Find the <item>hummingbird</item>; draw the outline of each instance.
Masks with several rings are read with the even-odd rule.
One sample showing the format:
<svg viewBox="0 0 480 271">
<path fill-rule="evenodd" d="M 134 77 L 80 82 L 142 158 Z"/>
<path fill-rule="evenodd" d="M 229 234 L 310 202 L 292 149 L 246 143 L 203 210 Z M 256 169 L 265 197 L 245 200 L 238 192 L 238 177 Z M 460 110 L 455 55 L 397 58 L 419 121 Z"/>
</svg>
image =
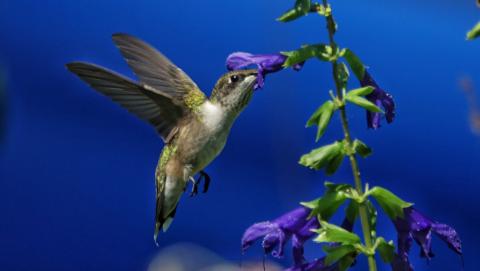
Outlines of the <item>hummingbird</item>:
<svg viewBox="0 0 480 271">
<path fill-rule="evenodd" d="M 231 71 L 221 76 L 216 83 L 209 98 L 203 93 L 189 76 L 153 47 L 140 39 L 127 34 L 115 34 L 111 37 L 129 66 L 138 78 L 137 82 L 106 68 L 87 62 L 73 62 L 66 64 L 67 69 L 76 75 L 94 89 L 103 94 L 155 128 L 164 143 L 155 172 L 156 202 L 154 241 L 158 246 L 157 239 L 159 230 L 167 231 L 175 215 L 178 203 L 189 182 L 192 182 L 192 196 L 198 192 L 198 183 L 204 178 L 204 193 L 208 188 L 210 177 L 202 170 L 218 156 L 224 147 L 232 125 L 251 99 L 257 79 L 257 69 Z M 193 177 L 197 174 L 201 175 L 197 180 Z"/>
</svg>

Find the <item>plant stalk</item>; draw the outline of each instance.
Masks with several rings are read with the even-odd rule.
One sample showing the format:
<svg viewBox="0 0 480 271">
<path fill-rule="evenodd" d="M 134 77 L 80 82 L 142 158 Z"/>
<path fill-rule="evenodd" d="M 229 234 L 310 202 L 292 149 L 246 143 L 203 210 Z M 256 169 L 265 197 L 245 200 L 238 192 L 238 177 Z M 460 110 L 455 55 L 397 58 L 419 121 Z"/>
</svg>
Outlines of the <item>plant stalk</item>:
<svg viewBox="0 0 480 271">
<path fill-rule="evenodd" d="M 359 213 L 365 244 L 367 248 L 373 248 L 370 225 L 369 226 L 367 209 L 364 204 L 359 204 Z M 364 193 L 359 169 L 358 162 L 354 153 L 350 152 L 349 156 L 348 154 L 355 183 L 355 187 L 360 196 Z M 339 107 L 341 121 L 346 143 L 351 149 L 352 143 L 345 106 Z M 334 39 L 334 35 L 336 30 L 336 25 L 334 20 L 332 14 L 326 14 L 327 27 L 329 36 L 330 45 L 333 52 L 336 52 L 337 46 Z M 333 74 L 336 90 L 336 94 L 339 99 L 343 99 L 343 92 L 341 83 L 339 80 L 337 67 L 338 63 L 336 59 L 332 61 Z M 377 271 L 375 256 L 368 256 L 369 271 Z M 327 0 L 323 0 L 323 4 L 326 8 L 328 5 Z"/>
</svg>

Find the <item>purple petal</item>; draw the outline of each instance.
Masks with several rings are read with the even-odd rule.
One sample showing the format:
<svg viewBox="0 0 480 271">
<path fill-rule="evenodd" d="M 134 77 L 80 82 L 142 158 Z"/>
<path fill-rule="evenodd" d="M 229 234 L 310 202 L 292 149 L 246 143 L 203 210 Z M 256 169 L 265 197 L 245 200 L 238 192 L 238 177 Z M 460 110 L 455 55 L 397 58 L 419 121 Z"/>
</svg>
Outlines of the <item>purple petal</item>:
<svg viewBox="0 0 480 271">
<path fill-rule="evenodd" d="M 311 210 L 305 207 L 301 206 L 301 207 L 295 209 L 274 220 L 274 223 L 276 223 L 283 229 L 291 233 L 295 233 L 299 231 L 309 222 L 307 219 L 311 211 Z"/>
<path fill-rule="evenodd" d="M 458 254 L 462 255 L 462 250 L 461 241 L 458 234 L 457 233 L 453 228 L 448 225 L 439 223 L 434 223 L 432 226 L 432 231 L 441 239 L 445 242 L 446 242 L 450 249 L 454 251 Z"/>
<path fill-rule="evenodd" d="M 268 222 L 263 222 L 257 223 L 248 228 L 245 232 L 242 238 L 241 245 L 242 243 L 242 252 L 244 252 L 257 240 L 265 236 L 270 232 L 275 230 L 279 226 L 277 225 L 271 224 L 273 223 L 266 221 Z"/>
<path fill-rule="evenodd" d="M 393 98 L 391 95 L 379 87 L 379 86 L 367 71 L 365 71 L 364 76 L 360 81 L 361 87 L 370 86 L 374 88 L 373 92 L 366 96 L 367 99 L 379 107 L 383 107 L 387 123 L 393 122 L 395 115 L 395 106 Z M 380 123 L 382 114 L 373 112 L 367 111 L 367 124 L 368 128 L 376 129 L 380 127 Z"/>
</svg>

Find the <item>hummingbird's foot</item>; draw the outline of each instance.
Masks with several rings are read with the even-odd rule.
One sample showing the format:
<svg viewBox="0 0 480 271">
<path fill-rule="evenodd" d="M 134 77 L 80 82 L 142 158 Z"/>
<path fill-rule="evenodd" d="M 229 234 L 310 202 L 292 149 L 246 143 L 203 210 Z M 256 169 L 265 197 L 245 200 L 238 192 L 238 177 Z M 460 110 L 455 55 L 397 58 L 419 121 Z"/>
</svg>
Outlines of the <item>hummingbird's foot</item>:
<svg viewBox="0 0 480 271">
<path fill-rule="evenodd" d="M 211 179 L 209 175 L 204 171 L 200 171 L 200 176 L 198 180 L 199 183 L 202 178 L 204 179 L 204 184 L 203 191 L 201 192 L 205 193 L 207 192 L 210 184 Z"/>
<path fill-rule="evenodd" d="M 192 177 L 190 177 L 190 181 L 192 182 L 192 190 L 189 196 L 192 197 L 198 194 L 198 186 L 199 182 L 197 181 Z"/>
</svg>

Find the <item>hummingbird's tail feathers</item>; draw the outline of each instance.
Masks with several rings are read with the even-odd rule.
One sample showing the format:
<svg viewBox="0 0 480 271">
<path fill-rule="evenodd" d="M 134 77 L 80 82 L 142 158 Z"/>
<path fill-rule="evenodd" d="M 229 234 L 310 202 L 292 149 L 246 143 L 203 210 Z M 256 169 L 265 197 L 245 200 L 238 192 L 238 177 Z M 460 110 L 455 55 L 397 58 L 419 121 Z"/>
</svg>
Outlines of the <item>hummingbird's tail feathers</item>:
<svg viewBox="0 0 480 271">
<path fill-rule="evenodd" d="M 188 100 L 195 99 L 195 102 L 201 102 L 206 100 L 206 96 L 198 87 L 190 77 L 175 65 L 165 56 L 150 45 L 143 41 L 137 38 L 127 34 L 118 33 L 112 36 L 112 40 L 119 49 L 124 58 L 130 67 L 138 77 L 141 82 L 146 84 L 161 92 L 165 93 L 184 105 L 187 108 L 191 107 Z"/>
<path fill-rule="evenodd" d="M 153 125 L 161 135 L 162 139 L 167 142 L 174 136 L 178 129 L 177 126 L 178 122 L 184 115 L 185 111 L 183 107 L 175 104 L 171 97 L 165 94 L 156 91 L 145 85 L 140 85 L 128 78 L 108 69 L 94 64 L 83 62 L 73 62 L 66 65 L 67 69 L 79 77 L 94 89 L 107 96 L 137 116 Z"/>
</svg>

